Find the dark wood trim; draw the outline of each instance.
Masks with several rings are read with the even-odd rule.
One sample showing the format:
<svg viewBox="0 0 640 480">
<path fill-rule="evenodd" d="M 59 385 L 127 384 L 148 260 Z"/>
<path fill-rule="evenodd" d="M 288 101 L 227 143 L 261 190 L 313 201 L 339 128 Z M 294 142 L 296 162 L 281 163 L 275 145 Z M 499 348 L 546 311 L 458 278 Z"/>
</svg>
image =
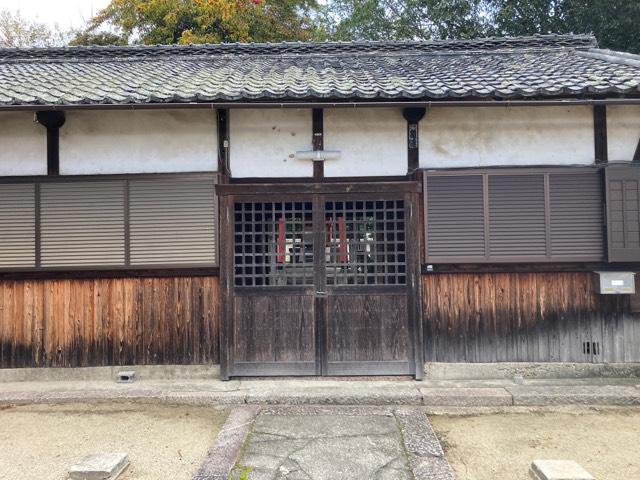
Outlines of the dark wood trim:
<svg viewBox="0 0 640 480">
<path fill-rule="evenodd" d="M 233 184 L 217 185 L 216 189 L 218 194 L 222 196 L 229 195 L 242 195 L 295 194 L 304 195 L 324 193 L 326 194 L 375 193 L 383 194 L 392 193 L 419 192 L 420 186 L 418 182 L 406 181 L 408 182 L 378 182 L 356 183 L 331 183 L 327 182 L 317 183 L 299 183 L 277 184 L 268 183 L 258 184 Z"/>
<path fill-rule="evenodd" d="M 51 176 L 55 176 L 59 175 L 59 129 L 65 124 L 65 113 L 62 111 L 38 111 L 36 114 L 36 121 L 47 129 L 47 174 Z"/>
<path fill-rule="evenodd" d="M 234 259 L 233 208 L 234 200 L 233 196 L 228 195 L 220 198 L 220 253 L 220 337 L 220 380 L 229 380 L 231 373 L 231 357 L 233 350 L 233 333 L 232 328 L 234 312 L 233 284 L 234 280 Z"/>
<path fill-rule="evenodd" d="M 199 172 L 154 173 L 134 174 L 123 174 L 61 175 L 53 177 L 36 175 L 37 176 L 0 176 L 0 183 L 8 184 L 15 183 L 58 183 L 104 181 L 125 180 L 132 180 L 166 178 L 170 179 L 173 178 L 200 178 L 203 176 L 219 176 L 218 172 L 204 171 Z"/>
<path fill-rule="evenodd" d="M 594 130 L 594 142 L 595 164 L 604 164 L 608 162 L 607 126 L 606 105 L 595 105 L 593 108 Z"/>
<path fill-rule="evenodd" d="M 40 184 L 34 184 L 35 208 L 34 228 L 35 242 L 35 267 L 40 269 L 41 265 L 41 189 Z"/>
<path fill-rule="evenodd" d="M 422 380 L 424 372 L 424 341 L 423 334 L 421 278 L 420 271 L 420 220 L 419 216 L 421 200 L 419 193 L 407 193 L 405 197 L 407 216 L 407 240 L 406 244 L 407 258 L 407 276 L 408 284 L 407 295 L 409 319 L 409 338 L 412 343 L 413 353 L 412 359 L 414 375 L 416 380 Z"/>
<path fill-rule="evenodd" d="M 230 151 L 229 134 L 229 109 L 216 109 L 217 126 L 218 148 L 218 172 L 221 174 L 220 183 L 227 183 L 230 176 L 230 170 L 229 155 Z"/>
<path fill-rule="evenodd" d="M 323 113 L 323 109 L 319 108 L 314 108 L 312 111 L 312 147 L 313 151 L 322 151 L 324 148 L 324 132 Z M 324 160 L 313 161 L 313 178 L 318 181 L 324 178 Z"/>
<path fill-rule="evenodd" d="M 316 181 L 313 177 L 248 177 L 244 178 L 231 178 L 229 183 L 239 185 L 267 183 L 272 185 L 277 184 L 307 184 Z M 388 176 L 380 177 L 376 176 L 342 177 L 323 177 L 322 183 L 346 183 L 350 182 L 357 183 L 386 182 L 393 182 L 414 181 L 415 179 L 411 174 L 404 176 Z"/>
<path fill-rule="evenodd" d="M 130 257 L 131 259 L 130 250 L 131 250 L 130 241 L 130 187 L 129 180 L 125 180 L 123 184 L 124 192 L 124 262 L 127 267 L 131 264 Z"/>
<path fill-rule="evenodd" d="M 0 271 L 0 281 L 7 280 L 12 280 L 83 279 L 118 278 L 161 277 L 186 277 L 219 276 L 219 268 L 215 267 L 195 267 L 185 268 L 179 267 L 175 268 L 167 267 L 130 267 L 126 269 L 115 269 L 95 268 L 87 269 L 87 267 L 82 267 L 82 269 L 51 269 Z"/>
<path fill-rule="evenodd" d="M 412 174 L 419 169 L 419 123 L 426 113 L 426 108 L 405 108 L 403 111 L 403 116 L 407 122 L 407 136 L 408 174 Z"/>
<path fill-rule="evenodd" d="M 326 374 L 328 366 L 327 338 L 328 338 L 327 306 L 326 261 L 326 243 L 325 224 L 326 220 L 325 203 L 325 199 L 323 195 L 317 195 L 313 197 L 313 230 L 314 280 L 314 307 L 316 366 L 316 375 Z"/>
<path fill-rule="evenodd" d="M 537 96 L 526 98 L 503 99 L 472 97 L 468 99 L 456 99 L 451 97 L 434 100 L 416 100 L 410 99 L 392 100 L 373 100 L 355 101 L 350 98 L 328 98 L 320 101 L 316 99 L 296 100 L 250 101 L 194 102 L 123 103 L 119 104 L 108 103 L 98 104 L 71 104 L 67 105 L 51 104 L 44 104 L 0 105 L 0 111 L 38 111 L 99 110 L 170 109 L 196 109 L 247 108 L 251 109 L 266 108 L 336 108 L 379 107 L 383 108 L 394 107 L 495 107 L 499 108 L 510 107 L 536 107 L 586 105 L 635 105 L 640 104 L 640 98 L 632 93 L 612 98 L 578 98 L 566 95 L 548 96 Z"/>
<path fill-rule="evenodd" d="M 531 166 L 482 167 L 474 168 L 465 167 L 457 168 L 450 168 L 433 170 L 429 169 L 421 169 L 424 174 L 430 176 L 445 176 L 478 175 L 487 174 L 494 175 L 508 175 L 541 174 L 547 173 L 558 174 L 575 174 L 581 171 L 588 172 L 598 171 L 604 169 L 605 165 L 598 166 L 594 165 L 556 166 L 533 165 Z"/>
<path fill-rule="evenodd" d="M 530 273 L 577 272 L 600 271 L 640 271 L 640 262 L 636 263 L 620 263 L 612 264 L 604 262 L 575 262 L 559 263 L 554 263 L 523 263 L 519 262 L 499 264 L 500 263 L 476 263 L 454 264 L 434 264 L 428 263 L 422 264 L 421 268 L 422 274 L 429 275 L 444 273 Z M 430 265 L 433 269 L 432 271 L 428 270 Z"/>
<path fill-rule="evenodd" d="M 639 138 L 634 154 L 632 160 L 633 163 L 640 163 L 640 138 Z"/>
</svg>

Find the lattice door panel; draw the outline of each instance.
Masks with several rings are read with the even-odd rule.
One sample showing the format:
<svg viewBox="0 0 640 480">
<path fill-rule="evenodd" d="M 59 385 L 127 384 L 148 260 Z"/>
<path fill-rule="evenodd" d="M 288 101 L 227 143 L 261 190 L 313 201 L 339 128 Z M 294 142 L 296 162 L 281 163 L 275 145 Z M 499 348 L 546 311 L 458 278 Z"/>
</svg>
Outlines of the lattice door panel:
<svg viewBox="0 0 640 480">
<path fill-rule="evenodd" d="M 407 281 L 406 262 L 406 240 L 405 205 L 403 200 L 365 200 L 361 201 L 325 201 L 325 215 L 327 227 L 326 258 L 326 273 L 327 285 L 405 285 Z"/>
<path fill-rule="evenodd" d="M 289 286 L 312 286 L 314 281 L 312 201 L 290 202 L 239 202 L 234 204 L 235 255 L 234 259 L 235 283 L 236 287 Z"/>
</svg>

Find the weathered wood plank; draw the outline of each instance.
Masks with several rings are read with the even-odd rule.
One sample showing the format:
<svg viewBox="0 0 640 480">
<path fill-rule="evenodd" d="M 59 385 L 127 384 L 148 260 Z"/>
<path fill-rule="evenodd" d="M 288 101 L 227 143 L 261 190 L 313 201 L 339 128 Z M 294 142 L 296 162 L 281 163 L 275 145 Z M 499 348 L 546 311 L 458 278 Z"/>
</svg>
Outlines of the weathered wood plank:
<svg viewBox="0 0 640 480">
<path fill-rule="evenodd" d="M 101 279 L 14 280 L 0 281 L 0 368 L 47 366 L 83 366 L 176 363 L 217 363 L 219 359 L 219 300 L 218 277 L 198 277 L 184 278 L 123 278 Z"/>
<path fill-rule="evenodd" d="M 639 319 L 631 313 L 629 298 L 624 296 L 606 296 L 595 293 L 590 272 L 555 272 L 551 273 L 452 273 L 423 275 L 423 306 L 424 310 L 426 357 L 428 361 L 455 362 L 533 361 L 600 362 L 632 361 L 640 356 L 637 346 L 640 342 Z M 583 349 L 583 342 L 599 343 L 599 350 L 593 355 L 593 344 L 587 354 Z"/>
</svg>

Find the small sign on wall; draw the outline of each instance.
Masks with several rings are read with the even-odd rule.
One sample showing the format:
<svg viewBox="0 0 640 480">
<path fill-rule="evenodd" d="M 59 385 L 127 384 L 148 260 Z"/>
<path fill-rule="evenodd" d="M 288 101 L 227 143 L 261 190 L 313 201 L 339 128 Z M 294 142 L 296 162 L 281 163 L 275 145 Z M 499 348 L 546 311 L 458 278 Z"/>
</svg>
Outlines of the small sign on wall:
<svg viewBox="0 0 640 480">
<path fill-rule="evenodd" d="M 594 272 L 596 276 L 596 292 L 602 294 L 628 294 L 630 295 L 635 293 L 635 272 Z"/>
</svg>

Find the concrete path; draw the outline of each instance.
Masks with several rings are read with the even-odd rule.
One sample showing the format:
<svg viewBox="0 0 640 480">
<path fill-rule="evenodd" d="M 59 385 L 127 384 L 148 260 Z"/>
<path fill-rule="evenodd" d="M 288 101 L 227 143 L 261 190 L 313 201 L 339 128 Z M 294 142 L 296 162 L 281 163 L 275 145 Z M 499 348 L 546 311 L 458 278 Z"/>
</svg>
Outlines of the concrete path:
<svg viewBox="0 0 640 480">
<path fill-rule="evenodd" d="M 241 457 L 232 473 L 231 478 L 238 480 L 244 471 L 249 480 L 342 480 L 346 478 L 378 480 L 410 480 L 414 479 L 453 480 L 453 475 L 450 467 L 444 458 L 442 450 L 426 416 L 420 412 L 407 409 L 384 409 L 368 407 L 352 408 L 346 407 L 283 407 L 272 409 L 263 409 L 255 420 L 244 446 Z"/>
<path fill-rule="evenodd" d="M 525 385 L 516 385 L 508 380 L 458 381 L 416 381 L 405 379 L 280 379 L 220 381 L 216 379 L 200 380 L 141 380 L 126 385 L 108 381 L 0 382 L 0 404 L 52 403 L 100 400 L 111 401 L 144 401 L 186 404 L 327 405 L 420 405 L 434 407 L 496 407 L 564 405 L 640 405 L 640 389 L 637 379 L 597 379 L 525 380 Z"/>
</svg>

